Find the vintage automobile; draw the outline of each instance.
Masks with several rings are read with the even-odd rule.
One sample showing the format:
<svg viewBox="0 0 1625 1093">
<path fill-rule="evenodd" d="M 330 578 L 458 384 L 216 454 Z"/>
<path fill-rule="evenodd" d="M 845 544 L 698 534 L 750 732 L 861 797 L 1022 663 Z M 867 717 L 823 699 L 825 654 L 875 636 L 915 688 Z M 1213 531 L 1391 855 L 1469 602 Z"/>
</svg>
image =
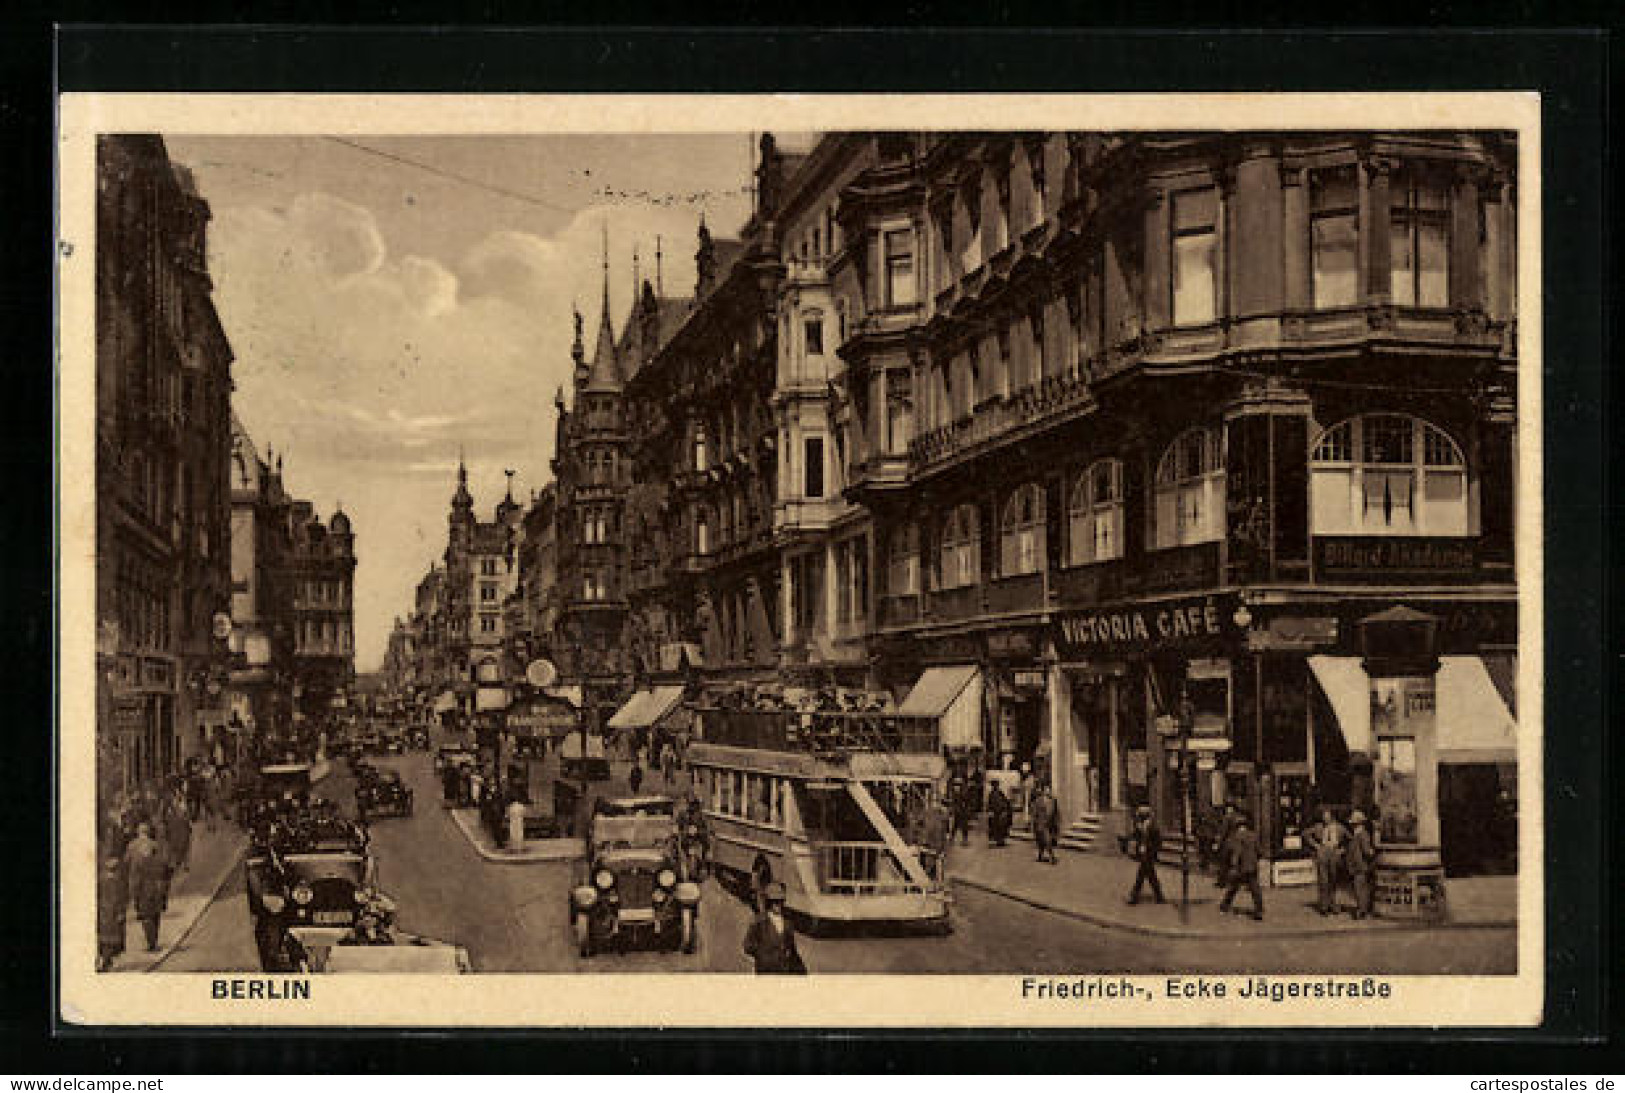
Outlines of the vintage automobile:
<svg viewBox="0 0 1625 1093">
<path fill-rule="evenodd" d="M 376 863 L 370 852 L 366 832 L 326 807 L 272 820 L 268 828 L 253 839 L 245 863 L 247 902 L 262 966 L 266 971 L 289 970 L 294 959 L 288 931 L 297 926 L 354 926 L 359 908 L 376 882 Z"/>
<path fill-rule="evenodd" d="M 392 770 L 377 770 L 374 776 L 364 781 L 358 781 L 356 788 L 357 813 L 368 818 L 384 814 L 410 816 L 413 810 L 413 790 L 403 782 L 400 772 Z"/>
<path fill-rule="evenodd" d="M 245 781 L 240 788 L 237 802 L 239 825 L 252 829 L 270 815 L 297 807 L 297 803 L 308 795 L 311 784 L 311 766 L 307 763 L 280 763 L 261 766 L 256 777 Z"/>
<path fill-rule="evenodd" d="M 696 950 L 700 887 L 686 872 L 685 860 L 678 848 L 675 803 L 670 797 L 648 797 L 600 799 L 594 811 L 587 834 L 587 854 L 569 896 L 570 915 L 577 948 L 584 959 L 604 947 L 645 939 L 689 954 Z"/>
</svg>

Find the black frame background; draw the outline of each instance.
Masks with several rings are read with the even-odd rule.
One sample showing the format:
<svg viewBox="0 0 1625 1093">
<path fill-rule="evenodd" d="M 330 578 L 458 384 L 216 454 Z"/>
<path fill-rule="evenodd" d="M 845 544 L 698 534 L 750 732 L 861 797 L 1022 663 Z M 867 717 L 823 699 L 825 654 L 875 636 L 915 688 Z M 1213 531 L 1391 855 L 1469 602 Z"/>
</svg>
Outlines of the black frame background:
<svg viewBox="0 0 1625 1093">
<path fill-rule="evenodd" d="M 9 476 L 12 534 L 1 540 L 17 597 L 0 646 L 11 680 L 10 730 L 0 806 L 10 897 L 0 902 L 0 1057 L 15 1072 L 368 1071 L 746 1070 L 1105 1071 L 1141 1070 L 1548 1071 L 1621 1071 L 1616 1017 L 1607 1005 L 1618 970 L 1609 935 L 1617 918 L 1611 835 L 1621 815 L 1610 767 L 1618 663 L 1601 655 L 1617 594 L 1608 560 L 1619 517 L 1610 507 L 1607 291 L 1603 277 L 1609 151 L 1604 123 L 1611 42 L 1599 31 L 1277 31 L 618 29 L 74 26 L 55 31 L 41 19 L 0 37 L 0 122 L 9 150 L 0 256 L 8 267 L 0 307 L 14 333 L 12 385 L 0 447 Z M 1542 1030 L 1160 1033 L 612 1032 L 83 1031 L 56 1022 L 53 943 L 54 815 L 54 490 L 78 488 L 55 480 L 52 349 L 53 78 L 60 91 L 864 91 L 1539 90 L 1543 96 L 1547 689 L 1547 1020 Z M 378 17 L 444 18 L 450 8 L 401 3 L 375 6 Z M 915 8 L 897 21 L 918 27 L 931 19 L 929 8 Z M 1451 12 L 1431 9 L 1422 17 L 1447 21 Z"/>
</svg>

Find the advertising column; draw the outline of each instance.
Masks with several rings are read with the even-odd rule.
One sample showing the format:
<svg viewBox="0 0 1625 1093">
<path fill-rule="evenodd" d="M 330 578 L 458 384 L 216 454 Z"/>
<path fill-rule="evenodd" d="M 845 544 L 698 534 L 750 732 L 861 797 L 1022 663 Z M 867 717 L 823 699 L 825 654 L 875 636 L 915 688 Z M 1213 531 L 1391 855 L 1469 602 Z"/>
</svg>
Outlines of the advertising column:
<svg viewBox="0 0 1625 1093">
<path fill-rule="evenodd" d="M 1370 691 L 1374 789 L 1378 847 L 1375 902 L 1381 914 L 1392 917 L 1431 917 L 1444 913 L 1444 878 L 1440 849 L 1436 707 L 1436 618 L 1400 606 L 1360 621 Z"/>
</svg>

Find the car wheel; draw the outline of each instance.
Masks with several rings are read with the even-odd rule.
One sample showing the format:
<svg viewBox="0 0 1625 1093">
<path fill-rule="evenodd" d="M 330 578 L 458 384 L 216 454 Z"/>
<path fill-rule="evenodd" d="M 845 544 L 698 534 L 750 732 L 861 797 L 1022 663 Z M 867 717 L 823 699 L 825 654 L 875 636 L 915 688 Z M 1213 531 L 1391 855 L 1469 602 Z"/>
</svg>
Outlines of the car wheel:
<svg viewBox="0 0 1625 1093">
<path fill-rule="evenodd" d="M 681 913 L 680 932 L 680 947 L 682 952 L 686 954 L 694 954 L 697 943 L 697 935 L 695 913 L 692 909 L 684 908 Z"/>
<path fill-rule="evenodd" d="M 592 954 L 592 943 L 590 925 L 586 914 L 577 913 L 574 917 L 574 928 L 579 954 L 582 958 L 589 958 Z"/>
</svg>

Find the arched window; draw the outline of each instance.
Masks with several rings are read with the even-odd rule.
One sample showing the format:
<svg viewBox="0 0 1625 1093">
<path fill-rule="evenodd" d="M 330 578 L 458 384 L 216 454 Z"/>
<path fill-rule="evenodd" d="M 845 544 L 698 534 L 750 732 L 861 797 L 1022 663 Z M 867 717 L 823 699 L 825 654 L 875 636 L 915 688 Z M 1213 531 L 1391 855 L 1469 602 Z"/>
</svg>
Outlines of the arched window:
<svg viewBox="0 0 1625 1093">
<path fill-rule="evenodd" d="M 1092 464 L 1075 482 L 1070 496 L 1069 511 L 1068 565 L 1081 565 L 1117 559 L 1123 556 L 1124 514 L 1121 460 L 1107 459 Z"/>
<path fill-rule="evenodd" d="M 1200 426 L 1182 434 L 1170 445 L 1159 462 L 1155 480 L 1153 549 L 1160 549 L 1219 540 L 1222 536 L 1224 479 L 1217 431 Z"/>
<path fill-rule="evenodd" d="M 972 504 L 957 506 L 950 514 L 943 528 L 941 558 L 939 567 L 940 585 L 944 590 L 968 586 L 977 582 L 980 568 L 980 529 L 977 511 Z"/>
<path fill-rule="evenodd" d="M 1328 535 L 1464 536 L 1470 534 L 1465 461 L 1458 446 L 1445 432 L 1420 419 L 1403 415 L 1373 414 L 1352 418 L 1325 430 L 1313 449 L 1311 490 L 1313 533 Z"/>
<path fill-rule="evenodd" d="M 896 528 L 890 541 L 888 567 L 888 593 L 894 596 L 913 595 L 919 592 L 919 538 L 918 525 L 910 522 Z"/>
<path fill-rule="evenodd" d="M 1030 483 L 1018 488 L 1007 501 L 1001 523 L 1000 574 L 1007 577 L 1037 573 L 1041 567 L 1044 550 L 1044 498 L 1042 488 L 1035 483 Z"/>
</svg>

